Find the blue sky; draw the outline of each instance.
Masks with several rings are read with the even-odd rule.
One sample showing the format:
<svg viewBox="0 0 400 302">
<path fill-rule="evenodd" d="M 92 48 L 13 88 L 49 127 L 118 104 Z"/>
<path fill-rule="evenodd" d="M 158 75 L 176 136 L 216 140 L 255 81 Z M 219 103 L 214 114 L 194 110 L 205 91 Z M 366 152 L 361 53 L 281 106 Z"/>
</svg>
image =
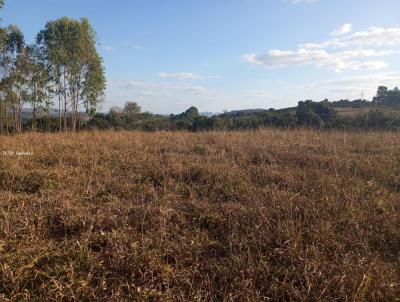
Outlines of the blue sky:
<svg viewBox="0 0 400 302">
<path fill-rule="evenodd" d="M 97 33 L 99 42 L 98 49 L 104 60 L 108 85 L 102 110 L 106 111 L 112 106 L 122 106 L 127 101 L 136 101 L 146 110 L 157 113 L 178 113 L 195 104 L 202 111 L 219 112 L 223 110 L 254 108 L 279 108 L 296 105 L 299 100 L 306 99 L 322 100 L 326 97 L 332 100 L 343 98 L 358 99 L 363 91 L 366 98 L 372 97 L 378 85 L 400 86 L 400 0 L 191 0 L 71 0 L 67 1 L 45 0 L 30 1 L 22 0 L 6 0 L 6 5 L 1 13 L 3 25 L 16 24 L 22 29 L 28 42 L 33 42 L 37 33 L 49 20 L 64 16 L 77 18 L 88 17 Z"/>
</svg>

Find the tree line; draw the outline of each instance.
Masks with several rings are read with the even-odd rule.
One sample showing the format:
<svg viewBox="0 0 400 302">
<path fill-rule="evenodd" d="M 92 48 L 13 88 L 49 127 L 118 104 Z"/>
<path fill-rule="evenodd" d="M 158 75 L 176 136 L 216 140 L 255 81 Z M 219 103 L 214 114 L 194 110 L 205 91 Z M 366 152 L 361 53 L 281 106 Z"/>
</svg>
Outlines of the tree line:
<svg viewBox="0 0 400 302">
<path fill-rule="evenodd" d="M 35 131 L 39 125 L 38 115 L 40 111 L 40 119 L 47 115 L 47 124 L 54 123 L 54 114 L 50 111 L 55 111 L 54 106 L 58 112 L 57 131 L 64 132 L 70 130 L 75 131 L 79 126 L 80 110 L 85 110 L 87 114 L 94 115 L 99 104 L 103 101 L 106 84 L 102 60 L 96 49 L 96 34 L 86 17 L 78 20 L 65 17 L 49 21 L 41 31 L 37 34 L 35 43 L 29 44 L 25 42 L 24 35 L 16 24 L 0 28 L 0 133 L 20 132 L 28 125 L 23 125 L 22 112 L 25 105 L 29 104 L 32 112 L 32 116 L 29 127 Z M 5 3 L 0 0 L 0 9 Z"/>
<path fill-rule="evenodd" d="M 400 130 L 400 97 L 394 102 L 390 99 L 379 99 L 375 97 L 373 102 L 362 100 L 341 100 L 333 102 L 326 100 L 315 102 L 311 100 L 300 101 L 297 107 L 283 109 L 251 110 L 227 112 L 209 117 L 201 115 L 196 107 L 192 106 L 180 114 L 163 115 L 146 112 L 142 112 L 141 107 L 135 102 L 127 102 L 123 108 L 113 107 L 106 113 L 96 113 L 84 122 L 78 123 L 77 130 L 111 129 L 118 130 L 158 131 L 163 130 L 173 131 L 177 130 L 194 131 L 229 130 L 251 130 L 268 127 L 291 129 L 295 128 L 330 129 L 340 129 L 344 130 L 361 129 Z M 59 117 L 41 116 L 35 120 L 39 127 L 37 131 L 52 132 L 60 131 Z M 353 108 L 356 114 L 344 115 L 337 111 L 342 108 Z M 32 120 L 28 120 L 24 125 L 24 129 L 30 129 Z M 367 110 L 357 113 L 358 108 L 366 108 Z"/>
<path fill-rule="evenodd" d="M 191 107 L 180 114 L 166 116 L 142 112 L 140 106 L 134 102 L 127 102 L 124 108 L 114 107 L 107 113 L 97 113 L 85 126 L 90 129 L 118 129 L 152 131 L 161 130 L 180 130 L 197 131 L 220 130 L 234 130 L 257 129 L 266 127 L 287 128 L 294 128 L 303 127 L 317 129 L 371 129 L 400 130 L 400 93 L 396 98 L 386 97 L 386 94 L 390 96 L 397 92 L 397 88 L 390 90 L 381 88 L 384 86 L 378 88 L 377 96 L 371 102 L 364 100 L 343 100 L 332 102 L 325 100 L 318 102 L 308 100 L 299 102 L 297 107 L 277 110 L 272 109 L 260 111 L 252 110 L 229 112 L 208 117 L 201 115 L 196 107 Z M 342 115 L 338 113 L 338 108 L 368 108 L 367 112 L 351 115 Z M 382 90 L 388 92 L 382 94 Z"/>
</svg>

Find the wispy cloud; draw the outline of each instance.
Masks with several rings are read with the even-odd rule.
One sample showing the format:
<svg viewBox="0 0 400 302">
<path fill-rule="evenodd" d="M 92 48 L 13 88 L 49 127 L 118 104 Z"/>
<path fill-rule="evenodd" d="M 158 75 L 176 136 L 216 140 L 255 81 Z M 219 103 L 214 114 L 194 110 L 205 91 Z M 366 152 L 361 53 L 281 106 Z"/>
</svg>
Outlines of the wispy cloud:
<svg viewBox="0 0 400 302">
<path fill-rule="evenodd" d="M 103 49 L 107 52 L 109 52 L 113 50 L 113 47 L 108 45 L 104 46 Z"/>
<path fill-rule="evenodd" d="M 172 86 L 169 88 L 191 93 L 200 94 L 208 92 L 208 91 L 205 87 L 201 86 L 193 86 L 186 85 L 182 86 Z"/>
<path fill-rule="evenodd" d="M 348 23 L 346 24 L 345 24 L 339 28 L 336 29 L 331 32 L 331 35 L 334 36 L 339 36 L 344 35 L 351 32 L 353 29 L 353 25 L 349 23 Z"/>
<path fill-rule="evenodd" d="M 159 72 L 159 76 L 162 78 L 171 79 L 188 80 L 192 80 L 211 79 L 218 79 L 221 77 L 219 76 L 206 76 L 200 75 L 190 72 L 166 73 L 168 72 Z"/>
<path fill-rule="evenodd" d="M 292 51 L 270 50 L 267 54 L 261 55 L 252 54 L 244 55 L 243 58 L 246 62 L 256 65 L 263 66 L 269 68 L 278 68 L 288 66 L 292 66 L 311 65 L 317 67 L 324 67 L 339 72 L 349 70 L 370 69 L 375 70 L 383 68 L 387 66 L 385 62 L 380 60 L 364 61 L 353 60 L 353 58 L 372 57 L 381 57 L 394 54 L 397 51 L 390 50 L 386 51 L 364 50 L 349 50 L 330 53 L 322 49 L 305 49 L 303 48 L 296 51 Z"/>
<path fill-rule="evenodd" d="M 114 45 L 107 45 L 103 46 L 103 50 L 107 52 L 109 52 L 125 48 L 132 48 L 136 50 L 143 49 L 143 46 L 138 44 L 136 44 L 130 41 L 126 41 L 128 42 L 124 42 L 118 43 Z"/>
<path fill-rule="evenodd" d="M 306 48 L 312 49 L 313 48 L 338 48 L 361 47 L 372 46 L 376 47 L 387 46 L 400 46 L 400 26 L 396 27 L 387 28 L 381 27 L 370 27 L 363 31 L 353 33 L 344 37 L 331 39 L 320 43 L 310 43 L 302 44 L 299 46 Z"/>
<path fill-rule="evenodd" d="M 309 88 L 333 88 L 344 87 L 347 89 L 355 89 L 357 90 L 370 88 L 375 89 L 380 85 L 386 85 L 390 87 L 394 87 L 399 83 L 400 79 L 400 72 L 392 72 L 390 73 L 382 73 L 367 75 L 346 77 L 338 79 L 333 80 L 323 81 L 313 84 L 304 87 Z"/>
<path fill-rule="evenodd" d="M 203 77 L 190 72 L 169 73 L 166 72 L 159 72 L 159 76 L 162 78 L 167 78 L 183 80 L 195 80 L 202 79 Z"/>
<path fill-rule="evenodd" d="M 304 3 L 307 4 L 314 3 L 318 1 L 319 0 L 290 0 L 291 3 L 295 5 Z"/>
<path fill-rule="evenodd" d="M 157 88 L 158 86 L 159 85 L 150 82 L 140 81 L 131 81 L 126 84 L 124 84 L 123 88 L 142 88 L 146 89 L 151 88 Z"/>
<path fill-rule="evenodd" d="M 208 89 L 202 86 L 195 85 L 177 84 L 161 83 L 157 83 L 142 81 L 131 81 L 124 84 L 121 88 L 140 90 L 140 92 L 157 91 L 170 91 L 172 90 L 177 91 L 181 91 L 193 94 L 198 94 L 209 93 Z"/>
<path fill-rule="evenodd" d="M 370 98 L 375 95 L 378 86 L 383 85 L 393 88 L 400 82 L 400 72 L 391 72 L 389 73 L 381 73 L 366 75 L 345 77 L 337 79 L 317 82 L 309 85 L 302 86 L 298 86 L 297 89 L 304 92 L 307 96 L 320 96 L 323 98 L 329 95 L 330 97 L 338 99 L 343 98 L 355 98 L 360 97 L 362 91 L 366 97 Z"/>
<path fill-rule="evenodd" d="M 132 41 L 126 41 L 122 43 L 121 42 L 121 47 L 124 47 L 136 49 L 143 49 L 144 47 L 145 46 L 136 43 Z"/>
<path fill-rule="evenodd" d="M 400 45 L 400 26 L 390 28 L 376 27 L 371 27 L 364 31 L 357 32 L 348 37 L 343 41 L 349 45 L 362 46 L 368 46 L 372 45 L 377 46 L 389 46 Z"/>
<path fill-rule="evenodd" d="M 388 66 L 387 62 L 380 60 L 372 60 L 369 58 L 384 57 L 389 56 L 400 52 L 400 51 L 395 49 L 379 50 L 374 49 L 374 47 L 381 46 L 400 46 L 400 27 L 386 28 L 371 27 L 365 31 L 353 33 L 342 38 L 336 38 L 319 43 L 311 43 L 301 44 L 297 50 L 271 50 L 264 54 L 246 54 L 242 56 L 243 60 L 253 65 L 262 66 L 268 68 L 277 68 L 289 66 L 294 66 L 309 65 L 317 67 L 325 68 L 339 72 L 350 70 L 358 70 L 363 69 L 376 70 L 384 68 Z M 350 32 L 352 27 L 348 26 L 344 26 L 336 31 L 336 35 L 344 35 Z M 363 49 L 368 46 L 373 49 Z"/>
<path fill-rule="evenodd" d="M 250 90 L 245 92 L 245 97 L 258 98 L 268 98 L 272 96 L 273 96 L 269 91 L 255 90 Z"/>
</svg>

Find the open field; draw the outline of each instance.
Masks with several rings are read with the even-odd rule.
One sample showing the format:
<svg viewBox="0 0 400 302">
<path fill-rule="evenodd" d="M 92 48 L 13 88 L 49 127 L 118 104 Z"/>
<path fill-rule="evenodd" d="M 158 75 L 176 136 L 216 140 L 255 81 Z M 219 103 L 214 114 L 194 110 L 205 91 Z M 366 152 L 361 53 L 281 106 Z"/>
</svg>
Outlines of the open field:
<svg viewBox="0 0 400 302">
<path fill-rule="evenodd" d="M 119 132 L 100 132 L 73 134 L 25 134 L 0 138 L 0 151 L 26 151 L 32 155 L 0 154 L 0 301 L 292 301 L 400 301 L 400 133 L 355 133 L 263 130 L 258 132 L 160 133 Z"/>
<path fill-rule="evenodd" d="M 361 114 L 367 114 L 372 111 L 377 110 L 378 110 L 386 114 L 399 115 L 400 113 L 400 109 L 393 107 L 375 106 L 377 107 L 362 107 L 358 108 L 346 107 L 335 107 L 335 109 L 338 113 L 340 115 L 349 117 L 353 117 L 353 118 Z"/>
</svg>

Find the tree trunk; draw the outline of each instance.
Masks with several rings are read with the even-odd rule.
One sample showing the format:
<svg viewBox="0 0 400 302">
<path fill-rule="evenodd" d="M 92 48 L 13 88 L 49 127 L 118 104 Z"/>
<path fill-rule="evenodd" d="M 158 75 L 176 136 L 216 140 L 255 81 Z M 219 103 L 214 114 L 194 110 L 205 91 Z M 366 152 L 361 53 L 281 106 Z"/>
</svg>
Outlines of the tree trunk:
<svg viewBox="0 0 400 302">
<path fill-rule="evenodd" d="M 37 102 L 33 101 L 32 116 L 32 131 L 34 131 L 35 133 L 36 129 L 36 103 Z"/>
<path fill-rule="evenodd" d="M 18 129 L 19 131 L 17 132 L 21 133 L 22 131 L 22 108 L 23 104 L 19 104 L 18 111 Z"/>
<path fill-rule="evenodd" d="M 64 95 L 64 110 L 63 114 L 64 120 L 64 132 L 67 132 L 67 117 L 66 113 L 67 109 L 67 94 L 66 83 L 65 68 L 64 71 L 64 75 L 63 79 L 64 83 L 63 91 Z"/>
<path fill-rule="evenodd" d="M 76 87 L 74 84 L 74 87 L 72 91 L 72 107 L 72 129 L 75 133 L 76 129 L 77 115 L 76 109 L 77 99 Z"/>
<path fill-rule="evenodd" d="M 64 132 L 67 132 L 68 129 L 66 128 L 68 127 L 67 124 L 67 110 L 66 112 L 67 102 L 66 97 L 65 95 L 64 104 L 64 110 L 63 114 L 64 124 Z"/>
<path fill-rule="evenodd" d="M 5 104 L 4 109 L 4 115 L 6 126 L 6 131 L 8 135 L 9 132 L 9 123 L 8 118 L 7 103 L 7 99 L 5 99 L 4 104 Z"/>
<path fill-rule="evenodd" d="M 16 110 L 14 102 L 12 105 L 13 113 L 13 128 L 14 132 L 17 132 L 18 129 L 17 128 L 16 114 Z"/>
<path fill-rule="evenodd" d="M 16 118 L 17 128 L 17 133 L 21 133 L 22 131 L 22 117 L 21 113 L 23 104 L 22 105 L 21 96 L 21 89 L 19 89 L 18 97 L 17 100 L 18 100 L 17 105 L 17 114 Z"/>
<path fill-rule="evenodd" d="M 62 130 L 62 124 L 61 109 L 61 91 L 60 89 L 59 99 L 58 97 L 58 101 L 59 105 L 58 103 L 59 119 L 59 131 L 61 134 Z"/>
<path fill-rule="evenodd" d="M 1 110 L 2 107 L 1 106 L 2 102 L 0 100 L 0 125 L 2 135 L 4 132 L 4 119 L 3 112 Z"/>
<path fill-rule="evenodd" d="M 32 129 L 35 133 L 36 131 L 36 90 L 34 85 L 33 101 L 33 105 L 32 120 Z"/>
<path fill-rule="evenodd" d="M 78 85 L 76 89 L 75 106 L 75 128 L 78 123 L 79 117 L 78 107 L 79 101 L 79 88 Z"/>
</svg>

